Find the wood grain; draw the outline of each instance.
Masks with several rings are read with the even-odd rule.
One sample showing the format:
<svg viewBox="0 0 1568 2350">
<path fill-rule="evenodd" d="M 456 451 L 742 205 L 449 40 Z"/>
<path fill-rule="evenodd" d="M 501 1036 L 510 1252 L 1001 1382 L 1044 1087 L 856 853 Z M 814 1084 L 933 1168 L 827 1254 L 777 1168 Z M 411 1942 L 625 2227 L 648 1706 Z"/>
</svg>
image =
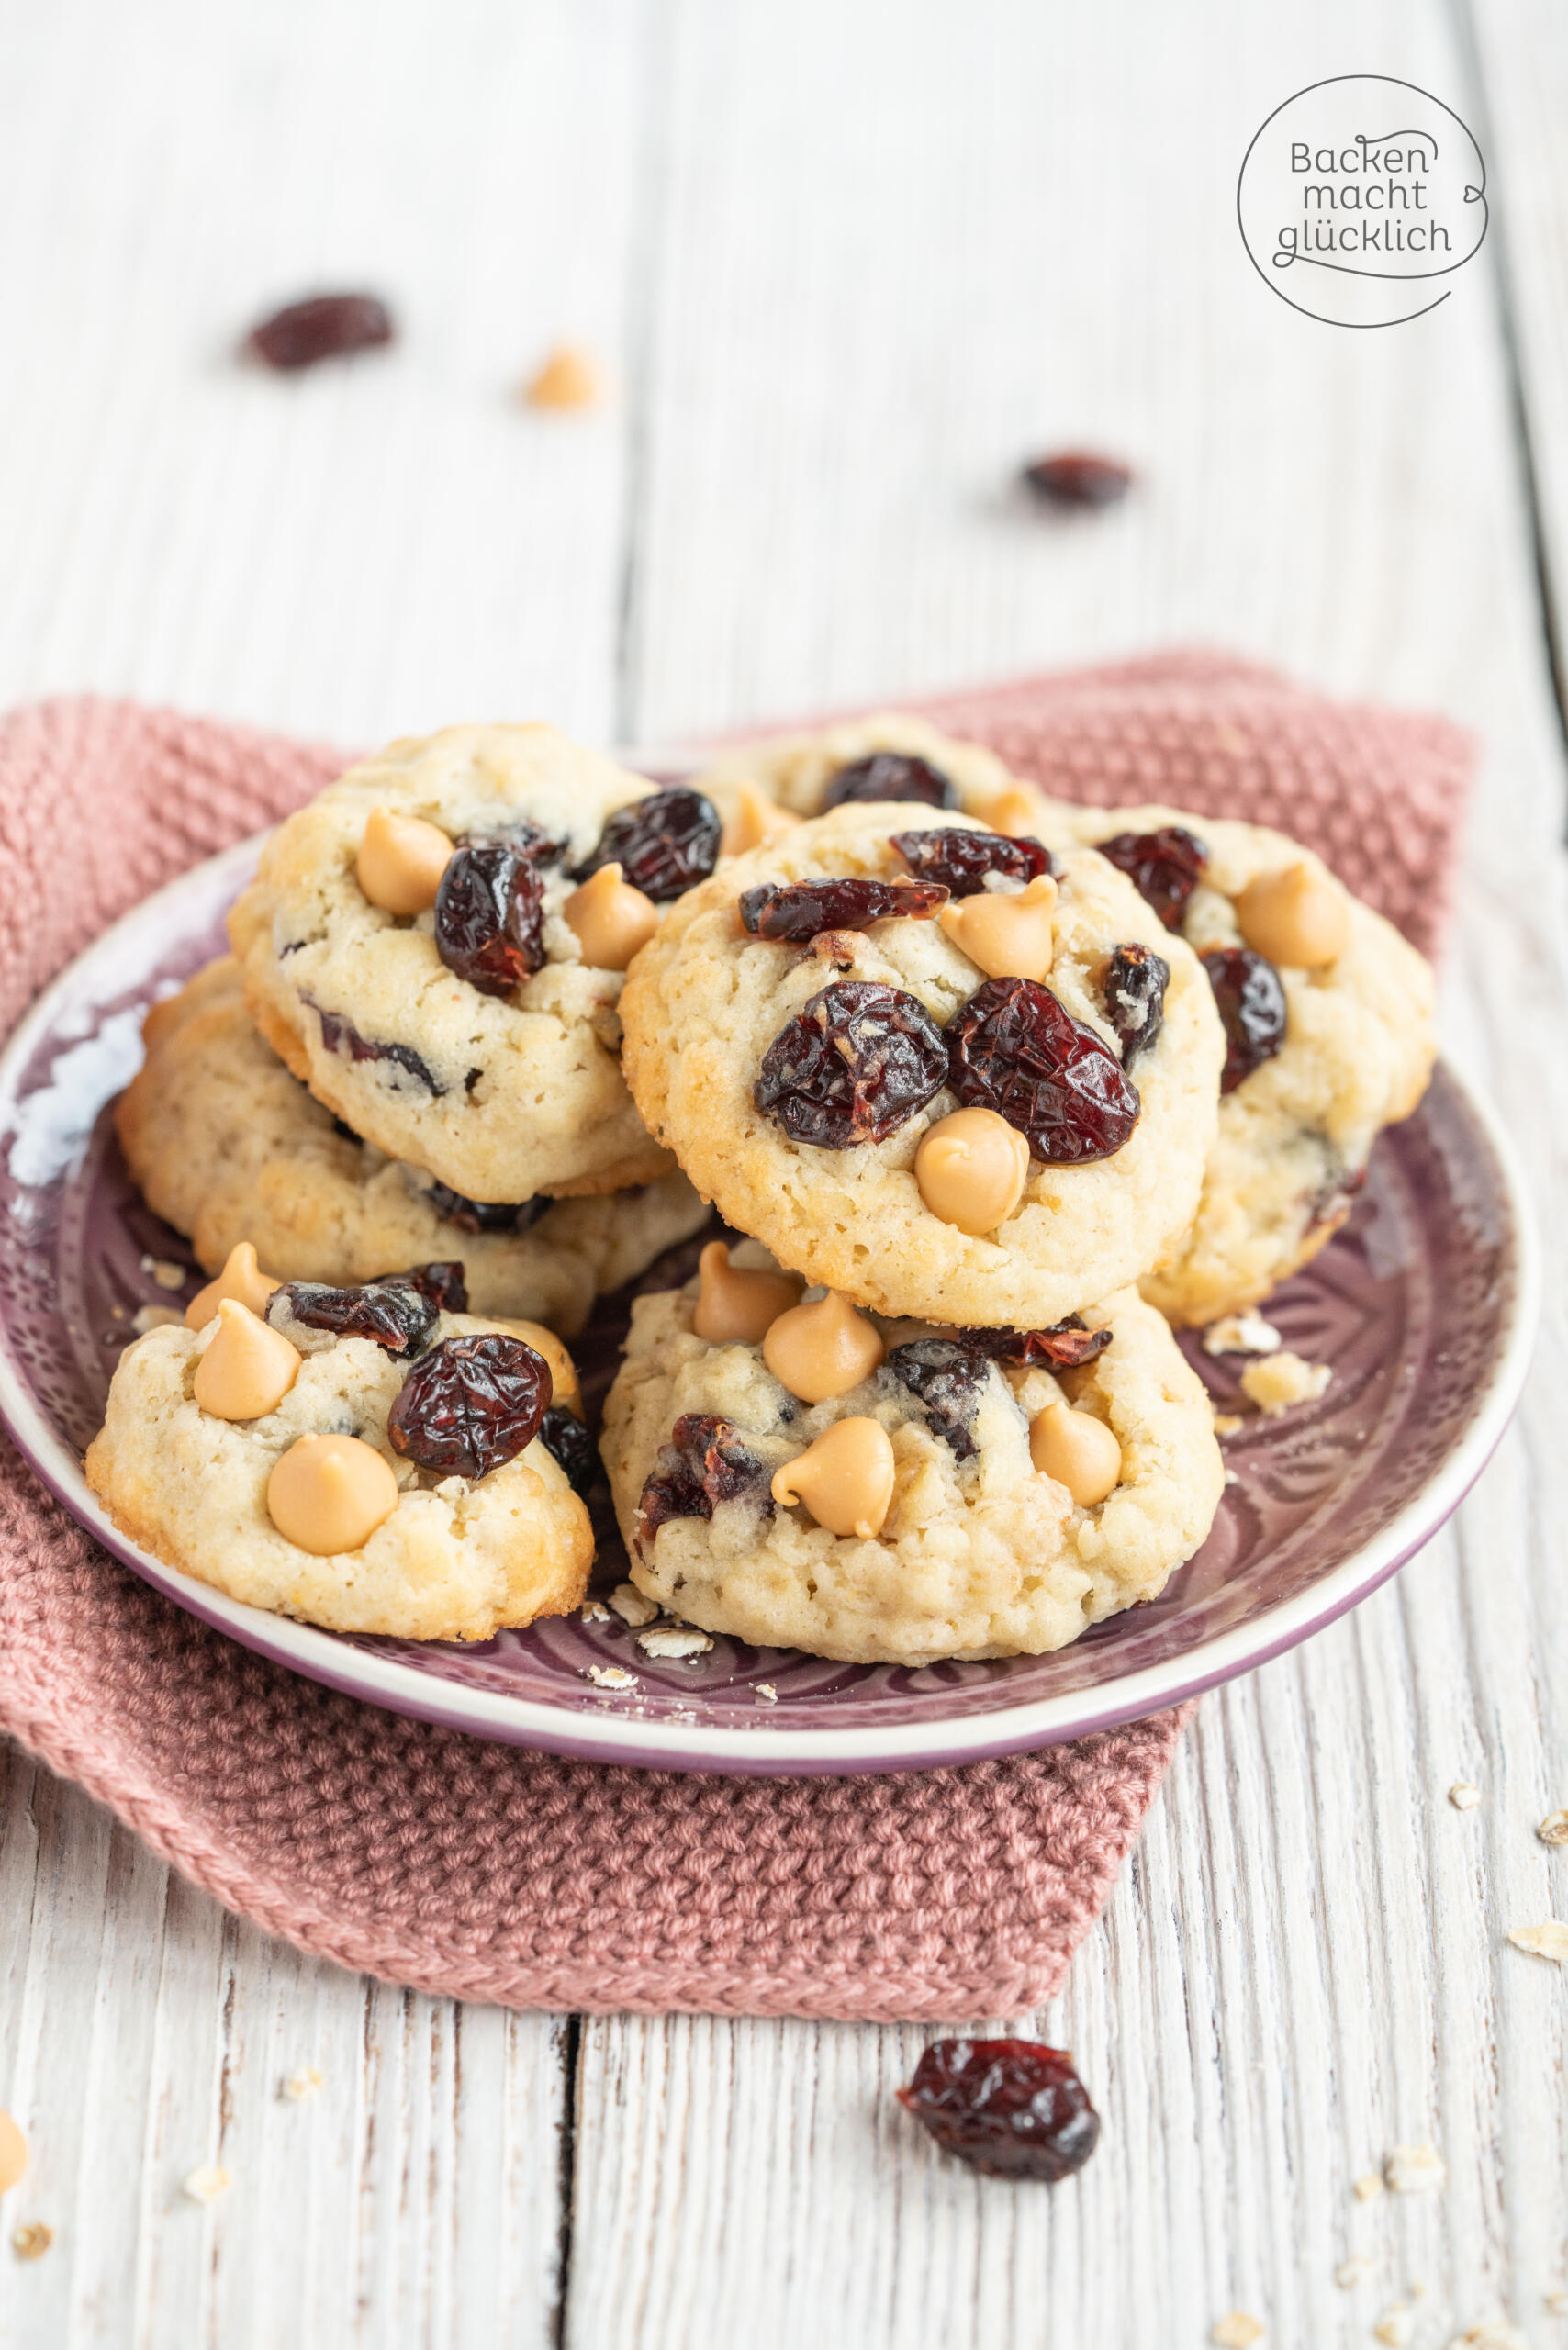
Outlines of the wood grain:
<svg viewBox="0 0 1568 2350">
<path fill-rule="evenodd" d="M 79 0 L 0 27 L 0 269 L 17 358 L 0 378 L 0 696 L 95 685 L 358 742 L 463 715 L 547 713 L 595 738 L 666 736 L 1179 638 L 1231 642 L 1340 689 L 1437 704 L 1473 722 L 1487 746 L 1444 1006 L 1449 1037 L 1499 1102 L 1543 1204 L 1568 1189 L 1562 740 L 1546 658 L 1520 400 L 1552 576 L 1568 549 L 1563 18 L 1541 0 L 1476 0 L 1473 26 L 1433 0 L 1325 0 L 1312 12 L 919 1 L 476 1 L 466 9 L 286 0 L 261 13 Z M 0 2215 L 60 2232 L 36 2265 L 0 2250 L 0 2350 L 276 2344 L 689 2350 L 732 2343 L 1123 2350 L 1194 2344 L 1235 2304 L 1267 2319 L 1271 2345 L 1349 2345 L 1416 2282 L 1420 2350 L 1504 2308 L 1542 2350 L 1562 2336 L 1542 2297 L 1565 2282 L 1563 1977 L 1506 1944 L 1508 1925 L 1568 1911 L 1568 1862 L 1531 1831 L 1568 1794 L 1562 1242 L 1550 1216 L 1551 1311 L 1529 1404 L 1454 1528 L 1346 1625 L 1205 1702 L 1140 1846 L 1043 2030 L 1075 2051 L 1107 2118 L 1092 2166 L 1052 2196 L 979 2181 L 938 2159 L 890 2101 L 924 2034 L 790 2023 L 610 2020 L 514 2019 L 372 1986 L 267 1942 L 181 1884 L 85 1798 L 12 1756 L 0 1816 L 0 2095 L 30 2129 L 36 2165 Z M 1495 233 L 1439 313 L 1381 336 L 1319 327 L 1269 297 L 1235 237 L 1234 174 L 1251 131 L 1294 89 L 1372 62 L 1443 95 L 1491 139 Z M 266 302 L 338 275 L 388 290 L 408 325 L 398 353 L 292 385 L 234 373 L 227 343 Z M 1079 439 L 1132 456 L 1141 483 L 1125 509 L 1085 525 L 1043 521 L 1008 487 L 1021 458 Z M 571 334 L 610 361 L 618 394 L 596 419 L 530 417 L 510 395 L 543 346 Z M 1359 2203 L 1350 2188 L 1395 2143 L 1426 2141 L 1449 2162 L 1445 2195 Z M 234 2183 L 205 2211 L 180 2181 L 214 2161 Z M 298 2105 L 277 2084 L 309 2065 L 323 2085 Z M 1348 2292 L 1332 2272 L 1353 2251 L 1373 2269 Z M 1485 1799 L 1462 1815 L 1445 1795 L 1463 1776 Z"/>
</svg>

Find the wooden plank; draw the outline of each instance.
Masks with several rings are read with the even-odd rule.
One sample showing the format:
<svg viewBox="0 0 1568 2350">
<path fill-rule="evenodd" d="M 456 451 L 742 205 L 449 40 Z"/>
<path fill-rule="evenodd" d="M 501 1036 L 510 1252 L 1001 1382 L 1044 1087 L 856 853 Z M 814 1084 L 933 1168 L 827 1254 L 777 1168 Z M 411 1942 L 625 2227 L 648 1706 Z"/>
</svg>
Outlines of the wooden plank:
<svg viewBox="0 0 1568 2350">
<path fill-rule="evenodd" d="M 838 9 L 742 5 L 676 18 L 632 644 L 637 725 L 655 738 L 1176 638 L 1238 643 L 1339 689 L 1437 703 L 1481 725 L 1488 740 L 1446 1013 L 1454 1048 L 1487 1076 L 1543 1200 L 1562 1197 L 1568 1147 L 1551 1009 L 1563 988 L 1562 760 L 1545 670 L 1491 252 L 1433 318 L 1383 335 L 1344 334 L 1272 302 L 1240 252 L 1229 204 L 1250 132 L 1292 91 L 1372 57 L 1471 110 L 1464 64 L 1436 6 L 1320 7 L 1305 21 L 1252 10 Z M 1506 1927 L 1568 1903 L 1564 1867 L 1531 1833 L 1568 1786 L 1556 1409 L 1564 1331 L 1553 1316 L 1531 1406 L 1452 1531 L 1350 1622 L 1206 1703 L 1139 1850 L 1043 2030 L 1078 2051 L 1107 2113 L 1103 2147 L 1081 2179 L 1048 2197 L 976 2181 L 935 2158 L 889 2101 L 924 2034 L 755 2022 L 592 2023 L 584 2036 L 568 2341 L 578 2345 L 850 2340 L 887 2345 L 1195 2343 L 1234 2304 L 1258 2311 L 1276 2345 L 1355 2342 L 1414 2285 L 1423 2346 L 1506 2306 L 1534 2339 L 1563 2270 L 1564 2052 L 1560 1977 L 1506 1946 Z M 1005 486 L 1021 457 L 1076 439 L 1130 453 L 1144 479 L 1126 509 L 1093 524 L 1052 526 L 1015 507 Z M 1445 2195 L 1359 2202 L 1351 2188 L 1395 2143 L 1432 2142 L 1450 2165 Z M 1485 1790 L 1477 1812 L 1446 1803 L 1460 1776 Z M 1353 2253 L 1373 2264 L 1352 2291 L 1332 2274 Z"/>
</svg>

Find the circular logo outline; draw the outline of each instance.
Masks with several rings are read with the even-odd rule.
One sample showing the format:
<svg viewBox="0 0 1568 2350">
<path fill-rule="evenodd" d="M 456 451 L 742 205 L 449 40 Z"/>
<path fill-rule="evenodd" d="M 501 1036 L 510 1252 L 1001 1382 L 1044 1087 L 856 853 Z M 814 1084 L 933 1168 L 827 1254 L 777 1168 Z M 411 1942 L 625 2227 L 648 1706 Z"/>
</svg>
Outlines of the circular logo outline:
<svg viewBox="0 0 1568 2350">
<path fill-rule="evenodd" d="M 1480 185 L 1473 192 L 1484 214 L 1481 234 L 1473 249 L 1440 270 L 1400 273 L 1409 282 L 1450 275 L 1473 260 L 1484 243 L 1490 223 L 1485 158 L 1477 139 L 1457 111 L 1416 84 L 1386 74 L 1344 74 L 1324 77 L 1291 95 L 1270 113 L 1248 144 L 1238 176 L 1236 197 L 1238 226 L 1248 259 L 1261 281 L 1286 305 L 1300 315 L 1350 330 L 1376 330 L 1427 316 L 1450 297 L 1454 288 L 1447 286 L 1431 301 L 1395 319 L 1352 320 L 1333 319 L 1294 300 L 1267 272 L 1253 251 L 1242 208 L 1242 192 L 1249 161 L 1262 136 L 1282 113 L 1313 92 L 1350 82 L 1377 82 L 1410 91 L 1453 120 L 1469 141 L 1480 164 Z M 1346 265 L 1315 261 L 1311 264 L 1340 274 L 1392 282 L 1377 272 L 1354 270 Z"/>
</svg>

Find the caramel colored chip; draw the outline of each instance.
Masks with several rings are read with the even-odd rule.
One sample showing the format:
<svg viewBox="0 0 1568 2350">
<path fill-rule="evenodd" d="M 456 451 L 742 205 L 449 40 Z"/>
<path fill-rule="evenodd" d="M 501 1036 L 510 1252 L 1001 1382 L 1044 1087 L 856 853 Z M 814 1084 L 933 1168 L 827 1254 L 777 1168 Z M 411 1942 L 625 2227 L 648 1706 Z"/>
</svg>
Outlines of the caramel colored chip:
<svg viewBox="0 0 1568 2350">
<path fill-rule="evenodd" d="M 508 1334 L 517 1337 L 543 1358 L 551 1371 L 553 1383 L 552 1403 L 570 1409 L 581 1416 L 581 1397 L 577 1375 L 572 1357 L 561 1339 L 543 1326 L 527 1320 L 508 1317 L 503 1325 Z"/>
<path fill-rule="evenodd" d="M 751 783 L 742 783 L 738 789 L 734 812 L 723 826 L 720 852 L 726 856 L 744 853 L 792 829 L 801 820 L 798 815 L 779 805 Z"/>
<path fill-rule="evenodd" d="M 1111 1427 L 1092 1416 L 1058 1402 L 1047 1405 L 1031 1423 L 1030 1448 L 1034 1466 L 1065 1487 L 1075 1504 L 1092 1507 L 1105 1500 L 1120 1480 L 1123 1463 L 1120 1444 Z"/>
<path fill-rule="evenodd" d="M 1016 1208 L 1028 1180 L 1030 1155 L 1026 1139 L 996 1112 L 983 1108 L 965 1108 L 938 1120 L 924 1136 L 917 1151 L 913 1172 L 924 1203 L 935 1216 L 975 1237 L 990 1233 L 1007 1221 Z"/>
<path fill-rule="evenodd" d="M 985 811 L 984 822 L 992 829 L 1003 834 L 1034 836 L 1038 821 L 1037 808 L 1030 794 L 1018 786 L 1001 793 Z"/>
<path fill-rule="evenodd" d="M 369 902 L 396 915 L 414 915 L 434 905 L 443 873 L 454 854 L 454 842 L 439 827 L 419 819 L 377 807 L 367 820 L 355 867 L 359 887 Z"/>
<path fill-rule="evenodd" d="M 1350 912 L 1345 894 L 1330 877 L 1303 861 L 1282 870 L 1259 876 L 1235 900 L 1235 914 L 1248 946 L 1277 966 L 1314 968 L 1333 963 L 1344 950 L 1350 937 Z"/>
<path fill-rule="evenodd" d="M 8 2112 L 0 2109 L 0 2194 L 6 2192 L 19 2181 L 28 2168 L 29 2156 L 26 2139 L 19 2126 Z"/>
<path fill-rule="evenodd" d="M 265 1502 L 274 1526 L 286 1540 L 317 1557 L 358 1551 L 397 1507 L 399 1493 L 393 1469 L 383 1455 L 360 1438 L 343 1435 L 308 1435 L 297 1439 L 280 1458 L 268 1479 Z"/>
<path fill-rule="evenodd" d="M 691 1324 L 696 1336 L 709 1344 L 740 1343 L 754 1344 L 762 1341 L 772 1324 L 799 1301 L 802 1285 L 799 1277 L 733 1266 L 726 1245 L 717 1240 L 703 1248 L 699 1263 L 700 1288 Z"/>
<path fill-rule="evenodd" d="M 267 1300 L 280 1283 L 260 1270 L 253 1245 L 242 1240 L 230 1250 L 220 1273 L 197 1292 L 185 1310 L 185 1320 L 187 1327 L 198 1330 L 213 1318 L 225 1300 L 234 1300 L 259 1316 L 264 1315 Z"/>
<path fill-rule="evenodd" d="M 885 1347 L 874 1325 L 838 1292 L 830 1292 L 819 1301 L 792 1306 L 773 1321 L 763 1340 L 764 1362 L 793 1396 L 812 1404 L 847 1393 L 873 1372 L 882 1361 Z"/>
<path fill-rule="evenodd" d="M 1018 978 L 1042 982 L 1050 973 L 1054 953 L 1053 915 L 1058 891 L 1055 878 L 1040 874 L 1017 893 L 984 890 L 942 906 L 937 920 L 947 937 L 991 979 Z"/>
<path fill-rule="evenodd" d="M 585 962 L 597 968 L 623 972 L 640 947 L 651 938 L 660 921 L 658 906 L 644 893 L 623 881 L 622 865 L 612 861 L 598 868 L 588 879 L 568 896 L 562 909 L 563 917 L 578 939 Z"/>
<path fill-rule="evenodd" d="M 302 1357 L 288 1339 L 236 1300 L 225 1299 L 218 1307 L 218 1327 L 196 1366 L 193 1385 L 194 1399 L 203 1411 L 227 1421 L 254 1420 L 274 1410 L 294 1385 Z"/>
<path fill-rule="evenodd" d="M 887 1431 L 875 1419 L 857 1416 L 834 1423 L 804 1452 L 775 1472 L 771 1484 L 772 1498 L 782 1506 L 803 1505 L 818 1524 L 835 1536 L 871 1539 L 879 1534 L 891 1504 L 895 1476 L 894 1453 Z"/>
<path fill-rule="evenodd" d="M 591 355 L 579 346 L 563 344 L 554 347 L 526 386 L 525 397 L 530 406 L 558 410 L 585 410 L 598 405 L 601 390 L 599 372 Z"/>
</svg>

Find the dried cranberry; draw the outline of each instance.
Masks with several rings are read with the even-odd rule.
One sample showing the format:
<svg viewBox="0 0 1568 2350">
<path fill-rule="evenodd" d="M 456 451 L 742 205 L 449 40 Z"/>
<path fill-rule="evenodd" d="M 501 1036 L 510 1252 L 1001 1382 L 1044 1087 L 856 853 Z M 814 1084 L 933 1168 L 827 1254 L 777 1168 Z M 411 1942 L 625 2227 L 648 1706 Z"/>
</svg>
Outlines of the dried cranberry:
<svg viewBox="0 0 1568 2350">
<path fill-rule="evenodd" d="M 538 1431 L 541 1440 L 565 1472 L 574 1491 L 580 1496 L 585 1496 L 596 1479 L 599 1458 L 592 1437 L 581 1417 L 565 1406 L 552 1405 L 545 1411 Z"/>
<path fill-rule="evenodd" d="M 297 371 L 324 360 L 388 344 L 394 338 L 393 321 L 386 306 L 378 298 L 358 293 L 315 296 L 285 307 L 256 326 L 248 337 L 248 348 L 273 368 L 282 371 Z"/>
<path fill-rule="evenodd" d="M 1103 985 L 1106 1014 L 1122 1045 L 1124 1070 L 1155 1043 L 1162 1028 L 1164 997 L 1170 979 L 1170 966 L 1148 946 L 1137 942 L 1116 947 L 1110 960 Z"/>
<path fill-rule="evenodd" d="M 488 1203 L 474 1201 L 438 1181 L 432 1182 L 423 1195 L 434 1215 L 470 1234 L 517 1234 L 527 1230 L 554 1203 L 543 1194 L 520 1203 Z"/>
<path fill-rule="evenodd" d="M 1024 883 L 1058 870 L 1053 856 L 1040 842 L 1029 837 L 1011 837 L 994 834 L 957 829 L 903 832 L 891 836 L 891 843 L 921 879 L 945 885 L 954 899 L 963 899 L 983 890 L 991 873 Z"/>
<path fill-rule="evenodd" d="M 621 864 L 623 880 L 657 902 L 671 901 L 707 877 L 717 863 L 722 828 L 718 811 L 707 797 L 686 787 L 660 790 L 623 806 L 610 817 L 590 856 L 574 870 L 579 881 L 610 861 Z"/>
<path fill-rule="evenodd" d="M 1118 461 L 1087 452 L 1066 451 L 1035 461 L 1023 469 L 1023 481 L 1040 499 L 1059 506 L 1098 509 L 1118 502 L 1126 494 L 1133 479 L 1132 468 Z"/>
<path fill-rule="evenodd" d="M 425 1344 L 442 1309 L 437 1296 L 422 1286 L 418 1274 L 393 1275 L 364 1284 L 341 1287 L 304 1281 L 283 1284 L 268 1299 L 265 1318 L 276 1327 L 291 1321 L 340 1336 L 369 1339 L 394 1354 L 414 1355 Z M 445 1272 L 448 1268 L 430 1268 L 432 1273 Z"/>
<path fill-rule="evenodd" d="M 353 1062 L 386 1062 L 410 1075 L 431 1096 L 440 1098 L 447 1090 L 414 1048 L 393 1043 L 374 1043 L 364 1038 L 345 1015 L 326 1010 L 308 995 L 300 999 L 319 1014 L 324 1049 L 335 1053 L 346 1051 Z"/>
<path fill-rule="evenodd" d="M 957 1339 L 931 1338 L 912 1341 L 890 1350 L 883 1367 L 923 1404 L 934 1433 L 945 1439 L 959 1460 L 974 1457 L 979 1449 L 972 1430 L 980 1395 L 990 1377 L 990 1365 L 983 1354 Z"/>
<path fill-rule="evenodd" d="M 1044 1366 L 1055 1370 L 1076 1368 L 1096 1358 L 1111 1344 L 1112 1333 L 1108 1326 L 1089 1330 L 1075 1314 L 1047 1328 L 1029 1330 L 1003 1326 L 963 1328 L 956 1335 L 962 1343 L 1004 1366 L 1014 1367 Z"/>
<path fill-rule="evenodd" d="M 880 802 L 924 802 L 944 810 L 956 809 L 960 803 L 957 788 L 944 773 L 923 757 L 896 752 L 878 752 L 843 767 L 830 778 L 822 800 L 823 811 L 846 803 Z"/>
<path fill-rule="evenodd" d="M 542 869 L 562 861 L 567 853 L 569 844 L 528 819 L 519 817 L 510 823 L 460 835 L 457 845 L 461 848 L 493 843 L 502 843 L 519 857 Z"/>
<path fill-rule="evenodd" d="M 650 1546 L 661 1527 L 672 1518 L 690 1516 L 711 1519 L 714 1505 L 764 1483 L 763 1464 L 749 1451 L 730 1423 L 716 1416 L 689 1414 L 677 1420 L 669 1443 L 660 1448 L 653 1472 L 645 1482 L 638 1508 L 640 1544 Z"/>
<path fill-rule="evenodd" d="M 952 1089 L 965 1105 L 992 1108 L 1026 1136 L 1033 1155 L 1048 1164 L 1078 1164 L 1107 1157 L 1126 1144 L 1140 1113 L 1139 1096 L 1108 1046 L 1090 1028 L 1075 1020 L 1041 983 L 1010 977 L 986 982 L 957 1013 L 946 1030 Z"/>
<path fill-rule="evenodd" d="M 1015 2040 L 973 2041 L 959 2038 L 935 2042 L 924 2052 L 909 2086 L 896 2093 L 906 2109 L 926 2127 L 940 2146 L 987 2175 L 1002 2177 L 1031 2177 L 1055 2182 L 1081 2168 L 1094 2152 L 1101 2122 L 1068 2053 L 1033 2042 Z"/>
<path fill-rule="evenodd" d="M 840 877 L 812 882 L 764 884 L 745 890 L 738 901 L 742 923 L 746 932 L 770 941 L 803 942 L 834 930 L 861 931 L 876 922 L 891 917 L 929 918 L 948 899 L 948 889 L 915 881 L 890 884 L 874 879 Z"/>
<path fill-rule="evenodd" d="M 459 1260 L 437 1260 L 410 1270 L 380 1277 L 382 1286 L 411 1285 L 441 1313 L 458 1314 L 467 1312 L 468 1301 L 465 1264 Z"/>
<path fill-rule="evenodd" d="M 815 995 L 768 1046 L 753 1094 L 757 1108 L 777 1122 L 792 1140 L 837 1149 L 885 1139 L 924 1106 L 946 1080 L 946 1053 L 942 1030 L 916 997 L 879 982 L 837 980 Z"/>
<path fill-rule="evenodd" d="M 455 850 L 442 875 L 434 908 L 434 938 L 441 958 L 455 975 L 487 994 L 504 996 L 543 966 L 545 959 L 543 934 L 543 886 L 534 864 L 504 838 L 476 841 Z"/>
<path fill-rule="evenodd" d="M 1094 843 L 1097 852 L 1127 876 L 1167 929 L 1179 930 L 1185 907 L 1208 861 L 1205 845 L 1182 826 L 1167 826 L 1148 834 L 1123 834 Z"/>
<path fill-rule="evenodd" d="M 1288 1013 L 1283 988 L 1275 967 L 1250 948 L 1215 949 L 1202 956 L 1228 1042 L 1220 1084 L 1221 1094 L 1232 1092 L 1249 1074 L 1280 1051 L 1286 1036 Z"/>
<path fill-rule="evenodd" d="M 405 1379 L 388 1416 L 387 1435 L 393 1449 L 431 1472 L 477 1479 L 519 1455 L 539 1432 L 552 1393 L 552 1373 L 544 1359 L 524 1342 L 503 1333 L 485 1333 L 446 1339 L 426 1352 Z"/>
</svg>

